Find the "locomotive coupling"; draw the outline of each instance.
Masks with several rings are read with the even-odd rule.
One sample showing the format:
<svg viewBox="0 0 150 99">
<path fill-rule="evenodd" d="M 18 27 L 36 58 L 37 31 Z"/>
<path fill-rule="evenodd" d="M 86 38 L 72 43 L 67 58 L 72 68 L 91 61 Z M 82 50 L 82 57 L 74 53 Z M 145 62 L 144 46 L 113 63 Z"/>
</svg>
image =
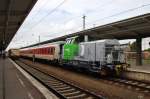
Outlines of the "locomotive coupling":
<svg viewBox="0 0 150 99">
<path fill-rule="evenodd" d="M 129 69 L 130 65 L 131 64 L 118 64 L 120 65 L 115 65 L 116 76 L 117 74 L 118 76 L 123 72 L 121 71 L 126 71 L 128 67 Z"/>
</svg>

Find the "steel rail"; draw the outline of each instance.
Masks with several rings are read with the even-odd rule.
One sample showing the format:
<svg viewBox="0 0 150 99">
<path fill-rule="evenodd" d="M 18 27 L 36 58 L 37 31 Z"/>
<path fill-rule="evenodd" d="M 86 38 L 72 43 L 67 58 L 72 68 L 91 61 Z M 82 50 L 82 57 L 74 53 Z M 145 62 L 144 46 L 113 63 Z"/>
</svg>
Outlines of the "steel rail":
<svg viewBox="0 0 150 99">
<path fill-rule="evenodd" d="M 102 79 L 109 82 L 110 81 L 115 83 L 116 84 L 128 86 L 129 90 L 131 88 L 137 90 L 135 91 L 140 91 L 146 93 L 150 93 L 150 83 L 140 81 L 134 80 L 123 78 L 109 78 L 105 79 Z"/>
</svg>

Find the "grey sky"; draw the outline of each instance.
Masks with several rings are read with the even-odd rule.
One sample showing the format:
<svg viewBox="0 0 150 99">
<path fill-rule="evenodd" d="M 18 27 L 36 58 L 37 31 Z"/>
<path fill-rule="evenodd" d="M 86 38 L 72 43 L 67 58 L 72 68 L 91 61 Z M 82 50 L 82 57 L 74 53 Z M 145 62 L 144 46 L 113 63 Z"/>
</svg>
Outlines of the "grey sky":
<svg viewBox="0 0 150 99">
<path fill-rule="evenodd" d="M 38 38 L 40 34 L 40 38 L 42 42 L 43 41 L 71 33 L 78 31 L 82 29 L 82 16 L 86 14 L 86 28 L 90 28 L 94 26 L 97 26 L 117 21 L 135 16 L 143 14 L 148 13 L 150 12 L 150 0 L 63 0 L 38 0 L 37 4 L 36 4 L 27 18 L 13 39 L 11 43 L 8 48 L 13 48 L 26 46 L 38 42 Z M 149 38 L 146 38 L 146 40 L 143 40 L 143 49 L 144 49 L 149 47 L 148 43 L 150 40 Z M 123 43 L 129 41 L 120 41 Z"/>
</svg>

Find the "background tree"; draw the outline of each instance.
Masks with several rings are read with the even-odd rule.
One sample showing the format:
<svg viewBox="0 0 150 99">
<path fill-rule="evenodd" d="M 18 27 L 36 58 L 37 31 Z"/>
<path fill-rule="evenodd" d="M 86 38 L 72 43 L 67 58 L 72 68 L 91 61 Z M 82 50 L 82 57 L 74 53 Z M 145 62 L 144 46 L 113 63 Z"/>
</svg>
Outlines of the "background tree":
<svg viewBox="0 0 150 99">
<path fill-rule="evenodd" d="M 134 43 L 130 44 L 130 47 L 131 51 L 136 51 L 136 42 L 132 42 Z"/>
<path fill-rule="evenodd" d="M 143 51 L 149 51 L 150 53 L 150 48 L 146 49 Z"/>
</svg>

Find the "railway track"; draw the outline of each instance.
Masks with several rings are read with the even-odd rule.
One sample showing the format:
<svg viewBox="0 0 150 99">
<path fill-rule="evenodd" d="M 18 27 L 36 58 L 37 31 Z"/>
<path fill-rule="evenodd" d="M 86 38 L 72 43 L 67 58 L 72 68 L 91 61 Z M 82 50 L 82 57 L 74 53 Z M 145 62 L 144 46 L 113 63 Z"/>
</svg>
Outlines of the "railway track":
<svg viewBox="0 0 150 99">
<path fill-rule="evenodd" d="M 117 78 L 108 78 L 110 79 L 106 79 L 106 81 L 111 81 L 113 83 L 114 82 L 116 84 L 120 85 L 125 86 L 129 89 L 136 89 L 134 90 L 146 93 L 150 93 L 150 83 L 143 82 L 134 80 L 127 79 Z"/>
<path fill-rule="evenodd" d="M 59 97 L 65 99 L 103 99 L 105 98 L 100 95 L 97 95 L 93 93 L 88 91 L 88 90 L 81 88 L 75 85 L 69 83 L 61 79 L 59 79 L 55 77 L 52 75 L 50 75 L 44 72 L 39 69 L 32 66 L 30 66 L 23 62 L 18 61 L 14 61 L 26 71 L 39 81 L 44 85 L 51 91 Z"/>
<path fill-rule="evenodd" d="M 149 97 L 150 93 L 149 95 L 150 91 L 150 83 L 148 83 L 140 81 L 133 80 L 129 79 L 125 79 L 124 77 L 124 79 L 120 78 L 101 78 L 101 80 L 98 76 L 98 79 L 96 75 L 96 79 L 94 76 L 95 80 L 99 81 L 97 82 L 101 81 L 99 82 L 104 82 L 105 84 L 114 85 L 115 85 L 114 87 L 115 89 L 115 86 L 118 86 L 124 88 L 126 91 L 127 89 L 130 90 L 132 93 L 132 91 L 136 93 L 140 93 L 146 95 L 147 96 L 148 95 Z M 24 62 L 23 60 L 19 60 L 26 64 L 28 64 L 28 62 Z M 40 67 L 35 66 L 31 64 L 30 65 L 37 68 L 40 68 Z M 93 78 L 93 75 L 89 76 Z M 97 91 L 95 90 L 93 91 L 97 93 Z M 42 67 L 41 70 L 43 71 L 45 70 L 42 70 Z M 137 97 L 139 97 L 138 94 Z M 106 96 L 108 95 L 103 95 Z M 84 73 L 83 74 L 84 76 Z"/>
</svg>

